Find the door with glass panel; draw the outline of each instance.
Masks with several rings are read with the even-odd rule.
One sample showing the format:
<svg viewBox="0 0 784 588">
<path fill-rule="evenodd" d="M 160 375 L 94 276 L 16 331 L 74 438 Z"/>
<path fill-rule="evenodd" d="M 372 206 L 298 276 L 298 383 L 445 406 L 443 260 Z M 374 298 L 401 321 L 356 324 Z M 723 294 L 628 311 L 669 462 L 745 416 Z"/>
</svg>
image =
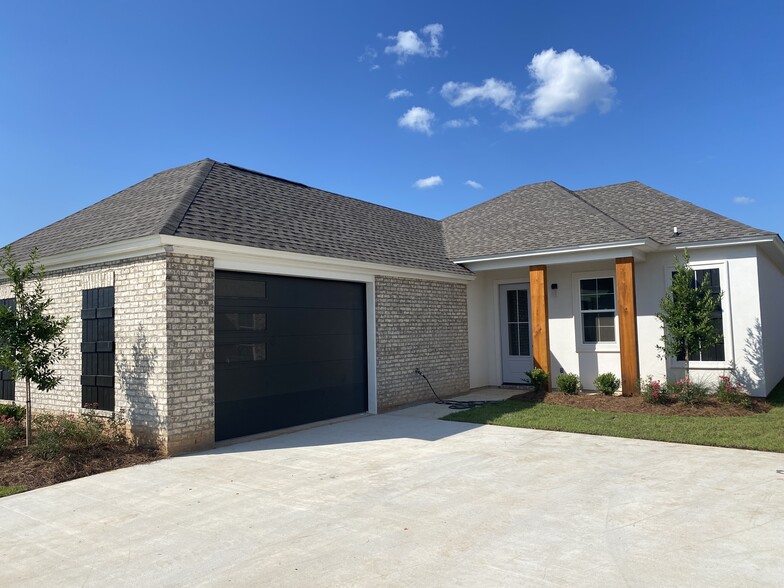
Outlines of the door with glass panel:
<svg viewBox="0 0 784 588">
<path fill-rule="evenodd" d="M 504 384 L 519 384 L 528 383 L 529 379 L 525 372 L 532 370 L 533 365 L 529 308 L 529 293 L 527 284 L 506 284 L 500 286 L 500 298 L 499 302 L 500 312 L 502 364 L 502 379 Z"/>
</svg>

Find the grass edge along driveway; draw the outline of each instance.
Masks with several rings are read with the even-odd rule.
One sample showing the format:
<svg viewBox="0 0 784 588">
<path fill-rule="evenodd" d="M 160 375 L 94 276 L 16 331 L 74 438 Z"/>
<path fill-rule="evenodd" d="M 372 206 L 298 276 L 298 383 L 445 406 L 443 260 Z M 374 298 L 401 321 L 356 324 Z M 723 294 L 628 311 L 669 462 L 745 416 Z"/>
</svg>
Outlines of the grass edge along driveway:
<svg viewBox="0 0 784 588">
<path fill-rule="evenodd" d="M 784 453 L 784 379 L 770 394 L 767 401 L 773 406 L 767 414 L 749 413 L 749 416 L 725 417 L 672 416 L 606 412 L 542 403 L 509 400 L 447 415 L 442 420 L 600 435 L 670 442 L 767 451 Z"/>
</svg>

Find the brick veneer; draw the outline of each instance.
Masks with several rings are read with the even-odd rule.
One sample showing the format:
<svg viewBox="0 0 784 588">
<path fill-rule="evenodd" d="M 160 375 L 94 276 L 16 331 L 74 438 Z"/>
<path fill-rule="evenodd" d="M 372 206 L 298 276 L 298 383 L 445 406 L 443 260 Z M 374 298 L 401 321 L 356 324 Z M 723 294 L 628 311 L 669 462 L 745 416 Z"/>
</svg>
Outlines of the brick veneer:
<svg viewBox="0 0 784 588">
<path fill-rule="evenodd" d="M 54 390 L 46 393 L 35 390 L 33 394 L 33 409 L 72 412 L 81 411 L 81 326 L 82 289 L 113 286 L 115 290 L 115 413 L 126 415 L 132 435 L 142 443 L 156 443 L 170 453 L 209 447 L 214 443 L 213 330 L 213 307 L 214 274 L 212 259 L 164 253 L 150 256 L 47 272 L 44 285 L 47 295 L 52 298 L 51 313 L 59 317 L 72 317 L 64 333 L 69 356 L 54 367 L 63 380 Z M 0 287 L 0 298 L 11 297 L 10 285 L 3 283 Z M 16 401 L 23 402 L 23 387 L 17 384 Z"/>
<path fill-rule="evenodd" d="M 432 393 L 424 380 L 413 371 L 418 367 L 422 369 L 439 395 L 448 396 L 467 391 L 469 387 L 468 354 L 467 303 L 466 286 L 462 284 L 403 278 L 377 276 L 375 287 L 376 304 L 377 378 L 378 404 L 380 410 L 415 401 L 431 399 Z"/>
</svg>

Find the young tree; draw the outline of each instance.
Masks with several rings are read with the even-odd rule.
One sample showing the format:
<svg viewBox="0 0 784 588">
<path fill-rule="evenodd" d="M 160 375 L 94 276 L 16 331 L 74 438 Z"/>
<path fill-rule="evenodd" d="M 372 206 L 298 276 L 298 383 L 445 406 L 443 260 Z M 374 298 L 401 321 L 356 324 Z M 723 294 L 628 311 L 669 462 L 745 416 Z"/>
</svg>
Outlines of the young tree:
<svg viewBox="0 0 784 588">
<path fill-rule="evenodd" d="M 694 270 L 689 267 L 689 252 L 684 251 L 682 261 L 675 257 L 675 270 L 672 277 L 672 282 L 660 302 L 660 312 L 655 315 L 663 323 L 664 333 L 661 339 L 662 343 L 658 348 L 664 356 L 678 357 L 683 356 L 686 375 L 686 387 L 690 384 L 689 371 L 690 354 L 722 342 L 722 334 L 714 327 L 713 314 L 719 307 L 723 292 L 716 295 L 712 292 L 707 274 L 701 283 L 696 283 Z"/>
<path fill-rule="evenodd" d="M 43 286 L 44 267 L 37 263 L 37 251 L 34 250 L 28 263 L 20 267 L 12 255 L 11 248 L 6 246 L 0 267 L 12 285 L 15 305 L 10 308 L 0 305 L 0 367 L 9 371 L 15 380 L 24 380 L 26 388 L 26 442 L 29 447 L 32 438 L 31 383 L 35 383 L 40 390 L 47 391 L 57 386 L 61 378 L 54 373 L 53 363 L 68 356 L 63 334 L 70 318 L 58 319 L 46 312 L 52 301 L 46 297 Z"/>
</svg>

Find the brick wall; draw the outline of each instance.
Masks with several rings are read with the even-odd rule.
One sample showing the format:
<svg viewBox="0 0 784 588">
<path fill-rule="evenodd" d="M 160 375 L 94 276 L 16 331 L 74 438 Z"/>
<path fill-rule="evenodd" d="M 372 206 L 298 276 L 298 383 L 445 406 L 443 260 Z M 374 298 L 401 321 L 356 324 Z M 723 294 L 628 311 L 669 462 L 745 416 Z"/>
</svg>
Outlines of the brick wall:
<svg viewBox="0 0 784 588">
<path fill-rule="evenodd" d="M 214 266 L 212 258 L 170 254 L 167 258 L 166 287 L 167 307 L 166 313 L 168 358 L 167 363 L 168 393 L 167 403 L 169 418 L 167 447 L 170 453 L 179 453 L 212 447 L 214 442 Z"/>
<path fill-rule="evenodd" d="M 422 377 L 414 373 L 415 368 L 421 368 L 439 395 L 448 396 L 467 391 L 469 387 L 468 351 L 467 302 L 466 285 L 434 281 L 376 276 L 376 305 L 377 388 L 379 409 L 383 410 L 409 402 L 432 399 L 432 393 Z"/>
<path fill-rule="evenodd" d="M 150 256 L 47 272 L 44 285 L 47 296 L 53 300 L 49 311 L 57 317 L 70 316 L 70 321 L 64 334 L 69 355 L 55 366 L 56 373 L 62 377 L 61 383 L 52 391 L 44 392 L 34 390 L 32 396 L 33 410 L 46 410 L 76 412 L 81 410 L 81 388 L 82 290 L 100 287 L 115 286 L 115 411 L 125 414 L 131 424 L 131 431 L 141 442 L 165 441 L 168 415 L 166 400 L 166 361 L 167 351 L 166 314 L 166 260 L 164 254 Z M 16 402 L 24 402 L 24 385 L 16 383 Z M 11 297 L 10 284 L 0 284 L 0 298 Z"/>
</svg>

